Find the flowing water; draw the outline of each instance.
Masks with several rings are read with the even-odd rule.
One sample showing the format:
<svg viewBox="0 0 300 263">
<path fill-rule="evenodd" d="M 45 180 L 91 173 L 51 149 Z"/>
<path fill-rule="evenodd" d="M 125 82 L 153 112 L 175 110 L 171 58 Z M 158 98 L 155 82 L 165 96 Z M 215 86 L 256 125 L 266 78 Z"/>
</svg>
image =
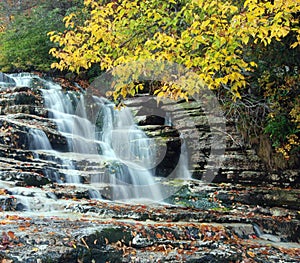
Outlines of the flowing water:
<svg viewBox="0 0 300 263">
<path fill-rule="evenodd" d="M 29 149 L 32 150 L 37 150 L 41 149 L 46 150 L 52 150 L 52 147 L 44 131 L 37 129 L 31 129 L 28 136 L 29 138 Z M 39 155 L 35 156 L 38 157 L 38 156 Z"/>
<path fill-rule="evenodd" d="M 58 132 L 66 138 L 68 150 L 67 152 L 53 150 L 45 131 L 31 128 L 28 134 L 29 147 L 34 153 L 34 158 L 56 162 L 59 170 L 45 169 L 44 174 L 59 183 L 64 183 L 78 185 L 88 187 L 91 198 L 107 198 L 115 200 L 146 199 L 160 201 L 162 197 L 161 190 L 153 175 L 155 171 L 155 144 L 135 125 L 130 109 L 115 110 L 114 104 L 103 98 L 72 92 L 64 92 L 59 85 L 30 74 L 10 75 L 19 86 L 37 85 L 43 94 L 44 105 L 48 110 L 48 116 L 56 125 Z"/>
</svg>

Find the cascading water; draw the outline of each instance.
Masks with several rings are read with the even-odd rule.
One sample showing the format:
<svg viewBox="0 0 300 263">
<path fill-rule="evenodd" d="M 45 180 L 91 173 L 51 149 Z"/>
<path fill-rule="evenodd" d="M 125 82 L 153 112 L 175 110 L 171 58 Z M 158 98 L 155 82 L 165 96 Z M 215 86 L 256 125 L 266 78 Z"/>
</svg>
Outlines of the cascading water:
<svg viewBox="0 0 300 263">
<path fill-rule="evenodd" d="M 185 142 L 183 138 L 181 137 L 182 142 L 181 147 L 181 152 L 179 161 L 178 165 L 178 169 L 176 171 L 176 175 L 175 177 L 184 179 L 188 180 L 192 179 L 192 178 L 191 174 L 188 168 L 188 160 L 187 147 Z"/>
<path fill-rule="evenodd" d="M 18 85 L 30 86 L 33 79 L 38 81 L 43 95 L 45 107 L 49 110 L 49 116 L 57 126 L 57 130 L 67 139 L 68 152 L 54 151 L 45 133 L 41 130 L 31 129 L 29 133 L 30 141 L 30 148 L 36 153 L 35 158 L 46 158 L 41 153 L 46 153 L 47 158 L 58 163 L 59 173 L 64 175 L 64 183 L 81 184 L 83 180 L 90 187 L 89 191 L 92 198 L 99 198 L 103 196 L 115 200 L 140 199 L 162 200 L 161 189 L 152 175 L 155 157 L 155 149 L 142 131 L 138 129 L 133 120 L 131 113 L 128 109 L 115 110 L 114 105 L 105 99 L 92 96 L 76 95 L 71 92 L 64 93 L 60 86 L 52 82 L 43 80 L 36 76 L 29 74 L 25 75 L 11 75 Z M 60 182 L 59 175 L 48 175 L 49 171 L 45 171 L 46 175 Z M 89 109 L 94 108 L 94 113 Z M 105 193 L 109 189 L 109 194 Z"/>
<path fill-rule="evenodd" d="M 29 149 L 32 150 L 41 150 L 39 149 L 48 150 L 52 150 L 52 147 L 44 131 L 37 129 L 30 129 L 28 137 L 29 137 Z"/>
<path fill-rule="evenodd" d="M 109 168 L 107 173 L 102 173 L 94 174 L 91 179 L 91 184 L 98 184 L 104 182 L 113 187 L 112 196 L 113 199 L 126 199 L 145 198 L 155 200 L 161 200 L 162 198 L 160 191 L 150 171 L 154 164 L 155 154 L 155 149 L 150 145 L 149 140 L 142 131 L 137 128 L 134 122 L 130 111 L 126 108 L 119 111 L 114 109 L 114 105 L 105 99 L 92 96 L 92 102 L 88 103 L 85 99 L 81 99 L 77 107 L 77 112 L 76 117 L 81 116 L 85 121 L 88 117 L 91 121 L 84 124 L 83 128 L 79 123 L 73 126 L 73 133 L 76 138 L 83 137 L 93 144 L 88 146 L 88 151 L 81 146 L 82 141 L 76 139 L 73 143 L 73 151 L 80 153 L 86 153 L 96 155 L 100 152 L 102 160 L 114 163 Z M 100 113 L 95 116 L 88 110 L 93 105 L 93 111 Z M 92 123 L 99 123 L 99 125 L 92 125 Z"/>
</svg>

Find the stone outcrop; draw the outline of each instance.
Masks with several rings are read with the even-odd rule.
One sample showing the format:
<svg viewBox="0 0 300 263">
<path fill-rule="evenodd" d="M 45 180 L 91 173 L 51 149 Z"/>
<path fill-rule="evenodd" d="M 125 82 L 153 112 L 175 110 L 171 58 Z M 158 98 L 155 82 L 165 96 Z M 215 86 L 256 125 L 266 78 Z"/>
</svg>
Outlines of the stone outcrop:
<svg viewBox="0 0 300 263">
<path fill-rule="evenodd" d="M 219 200 L 215 198 L 216 192 L 222 191 L 222 187 L 210 187 L 190 182 L 184 189 L 187 195 L 178 194 L 173 197 L 182 201 L 192 201 L 187 197 L 192 194 L 195 199 L 198 193 L 202 192 L 202 199 L 207 198 L 207 202 L 211 204 L 211 209 L 202 209 L 194 207 L 152 204 L 128 204 L 86 200 L 84 196 L 65 204 L 65 210 L 63 214 L 56 213 L 52 217 L 42 216 L 24 216 L 12 213 L 8 216 L 0 218 L 2 226 L 2 235 L 0 239 L 0 258 L 5 262 L 59 262 L 63 263 L 76 262 L 176 262 L 248 262 L 299 262 L 299 254 L 300 250 L 299 239 L 300 225 L 294 214 L 285 209 L 281 209 L 281 214 L 273 216 L 267 208 L 259 210 L 257 206 L 241 204 L 228 206 L 226 209 L 218 204 Z M 44 192 L 53 193 L 46 196 L 50 200 L 67 201 L 68 191 L 72 192 L 71 188 L 67 186 L 58 195 L 59 189 L 44 188 Z M 14 203 L 13 197 L 5 205 L 8 209 L 10 203 Z"/>
<path fill-rule="evenodd" d="M 153 97 L 140 96 L 126 101 L 126 105 L 131 108 L 135 116 L 137 122 L 147 135 L 157 140 L 157 145 L 163 145 L 166 149 L 165 157 L 158 167 L 158 175 L 167 176 L 174 168 L 178 162 L 183 138 L 186 142 L 189 155 L 189 169 L 195 179 L 201 179 L 204 173 L 211 168 L 209 162 L 209 156 L 213 150 L 217 150 L 224 145 L 224 149 L 220 148 L 220 152 L 225 151 L 222 155 L 222 159 L 218 165 L 219 169 L 214 171 L 213 182 L 236 183 L 251 185 L 263 185 L 267 183 L 271 185 L 284 186 L 292 186 L 299 187 L 300 181 L 300 169 L 288 170 L 272 170 L 258 156 L 255 151 L 248 143 L 244 141 L 234 122 L 226 119 L 226 128 L 222 130 L 222 123 L 218 130 L 218 119 L 212 119 L 207 112 L 202 109 L 200 102 L 193 100 L 188 102 L 184 101 L 175 102 L 165 101 L 158 104 Z M 225 141 L 220 147 L 218 139 Z M 171 123 L 165 123 L 168 117 Z"/>
<path fill-rule="evenodd" d="M 33 155 L 33 151 L 28 150 L 30 145 L 30 130 L 37 129 L 44 131 L 51 143 L 53 148 L 66 151 L 67 150 L 66 139 L 57 131 L 56 126 L 48 117 L 48 112 L 43 105 L 43 99 L 38 88 L 20 87 L 7 88 L 2 88 L 0 102 L 0 155 L 1 159 L 0 166 L 0 175 L 3 180 L 18 180 L 23 181 L 30 173 L 34 177 L 41 176 L 41 182 L 45 182 L 46 178 L 45 168 L 53 166 L 53 169 L 57 168 L 54 163 L 38 160 L 34 160 Z"/>
</svg>

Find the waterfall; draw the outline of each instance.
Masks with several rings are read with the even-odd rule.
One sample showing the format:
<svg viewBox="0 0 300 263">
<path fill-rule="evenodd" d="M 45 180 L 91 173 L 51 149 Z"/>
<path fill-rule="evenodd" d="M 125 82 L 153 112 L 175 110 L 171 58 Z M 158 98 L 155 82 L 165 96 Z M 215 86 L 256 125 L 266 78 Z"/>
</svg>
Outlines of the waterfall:
<svg viewBox="0 0 300 263">
<path fill-rule="evenodd" d="M 15 85 L 19 87 L 27 87 L 31 86 L 33 79 L 38 79 L 38 77 L 30 73 L 16 73 L 7 75 L 15 81 Z"/>
<path fill-rule="evenodd" d="M 16 83 L 12 78 L 5 74 L 1 72 L 0 73 L 0 89 L 3 88 L 12 87 L 16 85 Z"/>
<path fill-rule="evenodd" d="M 46 150 L 52 150 L 52 147 L 47 136 L 46 135 L 44 131 L 37 129 L 30 129 L 28 137 L 29 137 L 29 149 L 32 150 L 37 150 L 41 149 Z"/>
<path fill-rule="evenodd" d="M 118 157 L 125 161 L 130 162 L 134 161 L 135 164 L 132 168 L 135 170 L 135 165 L 138 165 L 144 169 L 147 170 L 154 168 L 155 164 L 154 162 L 156 154 L 155 144 L 151 144 L 151 140 L 147 137 L 143 131 L 137 128 L 136 124 L 135 124 L 131 113 L 128 108 L 123 108 L 117 115 L 115 128 L 105 131 L 111 135 L 105 136 L 104 141 L 108 139 L 107 143 L 111 144 L 115 152 Z"/>
<path fill-rule="evenodd" d="M 19 86 L 31 86 L 33 81 L 38 81 L 44 100 L 44 104 L 49 112 L 48 116 L 56 125 L 58 132 L 66 138 L 69 152 L 61 152 L 53 150 L 45 133 L 41 130 L 31 129 L 28 135 L 30 143 L 29 148 L 37 153 L 48 151 L 48 155 L 35 154 L 35 158 L 47 158 L 53 162 L 57 162 L 58 172 L 45 171 L 45 175 L 60 182 L 60 174 L 64 175 L 64 182 L 88 187 L 91 198 L 99 198 L 103 197 L 115 200 L 146 199 L 160 201 L 162 197 L 161 190 L 153 176 L 153 172 L 155 156 L 155 148 L 148 137 L 134 123 L 130 110 L 126 108 L 119 110 L 114 110 L 114 104 L 105 99 L 90 95 L 78 94 L 71 92 L 64 92 L 59 85 L 30 74 L 16 75 L 10 75 Z"/>
<path fill-rule="evenodd" d="M 185 140 L 181 133 L 180 137 L 181 141 L 181 143 L 180 156 L 177 167 L 171 175 L 170 177 L 174 178 L 178 178 L 188 180 L 192 179 L 192 176 L 190 171 L 189 170 L 189 159 L 188 152 Z M 165 124 L 167 126 L 173 126 L 173 123 L 171 114 L 168 112 L 166 112 L 165 121 L 164 125 Z"/>
<path fill-rule="evenodd" d="M 178 169 L 176 171 L 176 178 L 179 178 L 188 180 L 192 179 L 192 176 L 188 168 L 188 156 L 186 142 L 185 142 L 183 137 L 181 135 L 181 142 L 182 140 L 181 148 L 181 152 L 179 161 L 178 165 Z"/>
</svg>

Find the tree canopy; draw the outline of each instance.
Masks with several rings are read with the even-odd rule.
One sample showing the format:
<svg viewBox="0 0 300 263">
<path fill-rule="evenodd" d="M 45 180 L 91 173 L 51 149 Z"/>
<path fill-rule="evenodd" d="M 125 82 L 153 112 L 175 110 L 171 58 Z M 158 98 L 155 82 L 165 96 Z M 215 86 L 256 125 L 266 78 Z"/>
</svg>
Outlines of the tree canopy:
<svg viewBox="0 0 300 263">
<path fill-rule="evenodd" d="M 60 48 L 51 49 L 50 53 L 61 61 L 54 63 L 53 67 L 75 71 L 89 68 L 95 63 L 99 63 L 103 70 L 134 60 L 149 58 L 154 59 L 163 59 L 181 64 L 188 68 L 193 68 L 211 89 L 216 89 L 223 85 L 228 86 L 234 96 L 240 98 L 240 88 L 247 86 L 246 72 L 251 72 L 257 65 L 253 58 L 245 56 L 244 47 L 251 43 L 263 43 L 266 47 L 273 41 L 280 41 L 294 30 L 296 38 L 290 47 L 295 48 L 300 42 L 299 19 L 292 15 L 300 11 L 300 4 L 293 0 L 262 3 L 256 0 L 247 0 L 240 6 L 228 1 L 177 1 L 173 0 L 163 1 L 140 1 L 136 0 L 108 1 L 102 1 L 84 0 L 85 7 L 89 15 L 83 25 L 76 24 L 76 14 L 72 13 L 64 18 L 66 27 L 70 29 L 63 33 L 50 32 L 52 41 L 59 44 Z"/>
<path fill-rule="evenodd" d="M 230 99 L 228 111 L 236 113 L 242 122 L 246 120 L 246 126 L 252 125 L 262 127 L 270 136 L 278 150 L 288 159 L 292 150 L 299 150 L 299 133 L 300 125 L 299 118 L 299 61 L 300 27 L 299 22 L 300 2 L 293 0 L 260 1 L 256 0 L 235 1 L 215 0 L 211 1 L 199 0 L 174 0 L 158 1 L 121 0 L 107 1 L 84 0 L 85 20 L 78 19 L 78 14 L 71 13 L 63 19 L 67 29 L 63 32 L 53 31 L 49 33 L 51 41 L 58 44 L 49 51 L 59 61 L 51 65 L 55 68 L 79 72 L 98 64 L 101 69 L 108 71 L 119 65 L 146 59 L 175 62 L 196 73 L 210 89 L 215 90 Z M 192 84 L 180 86 L 168 81 L 155 89 L 158 96 L 167 96 L 173 98 L 185 98 L 197 92 L 197 86 Z M 138 74 L 133 73 L 138 69 L 129 69 L 122 77 L 130 79 L 131 83 L 126 82 L 114 83 L 114 99 L 134 94 L 144 86 L 138 81 Z"/>
</svg>

